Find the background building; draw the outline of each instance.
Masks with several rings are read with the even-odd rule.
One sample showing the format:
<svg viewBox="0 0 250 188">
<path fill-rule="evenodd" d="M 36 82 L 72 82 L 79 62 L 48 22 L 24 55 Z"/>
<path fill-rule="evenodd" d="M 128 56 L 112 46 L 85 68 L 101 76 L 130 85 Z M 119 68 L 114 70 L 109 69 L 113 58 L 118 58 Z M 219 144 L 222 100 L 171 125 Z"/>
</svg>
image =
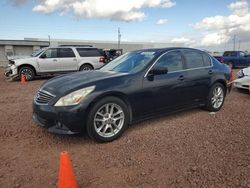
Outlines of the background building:
<svg viewBox="0 0 250 188">
<path fill-rule="evenodd" d="M 98 48 L 105 49 L 115 49 L 119 48 L 123 50 L 123 52 L 125 52 L 140 49 L 152 48 L 175 47 L 179 46 L 180 47 L 184 46 L 184 44 L 178 43 L 180 44 L 172 43 L 164 43 L 142 42 L 122 42 L 118 47 L 118 42 L 110 41 L 95 41 L 81 40 L 59 39 L 55 39 L 48 41 L 48 39 L 28 38 L 24 38 L 24 40 L 0 40 L 0 66 L 6 66 L 8 62 L 8 57 L 17 57 L 28 56 L 30 55 L 41 48 L 49 46 L 68 45 L 91 45 Z"/>
</svg>

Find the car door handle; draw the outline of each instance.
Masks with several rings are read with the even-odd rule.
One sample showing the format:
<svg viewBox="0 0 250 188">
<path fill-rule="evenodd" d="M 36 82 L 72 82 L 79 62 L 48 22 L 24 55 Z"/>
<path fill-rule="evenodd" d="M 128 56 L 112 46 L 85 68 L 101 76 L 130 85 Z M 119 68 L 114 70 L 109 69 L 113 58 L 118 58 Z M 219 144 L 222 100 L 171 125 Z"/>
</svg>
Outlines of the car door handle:
<svg viewBox="0 0 250 188">
<path fill-rule="evenodd" d="M 183 81 L 184 80 L 184 76 L 182 75 L 180 75 L 178 79 L 178 80 Z"/>
<path fill-rule="evenodd" d="M 75 59 L 74 57 L 73 61 L 77 61 L 76 57 Z"/>
<path fill-rule="evenodd" d="M 53 59 L 54 62 L 57 62 L 57 59 Z"/>
<path fill-rule="evenodd" d="M 214 71 L 210 70 L 208 72 L 209 75 L 213 74 L 213 72 Z"/>
</svg>

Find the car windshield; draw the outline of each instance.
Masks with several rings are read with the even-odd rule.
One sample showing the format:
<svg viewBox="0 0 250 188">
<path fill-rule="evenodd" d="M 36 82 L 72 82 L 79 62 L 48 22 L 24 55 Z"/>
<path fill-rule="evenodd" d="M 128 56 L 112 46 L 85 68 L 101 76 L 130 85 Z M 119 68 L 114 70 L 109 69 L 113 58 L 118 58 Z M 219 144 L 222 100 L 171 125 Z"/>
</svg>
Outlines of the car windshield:
<svg viewBox="0 0 250 188">
<path fill-rule="evenodd" d="M 100 70 L 105 71 L 110 71 L 128 73 L 135 73 L 141 71 L 144 67 L 148 65 L 153 58 L 157 55 L 156 51 L 139 51 L 141 52 L 135 51 L 137 52 L 128 52 L 112 61 L 100 69 Z"/>
<path fill-rule="evenodd" d="M 36 51 L 30 55 L 32 56 L 30 57 L 36 57 L 40 55 L 45 49 L 44 48 L 37 51 Z"/>
</svg>

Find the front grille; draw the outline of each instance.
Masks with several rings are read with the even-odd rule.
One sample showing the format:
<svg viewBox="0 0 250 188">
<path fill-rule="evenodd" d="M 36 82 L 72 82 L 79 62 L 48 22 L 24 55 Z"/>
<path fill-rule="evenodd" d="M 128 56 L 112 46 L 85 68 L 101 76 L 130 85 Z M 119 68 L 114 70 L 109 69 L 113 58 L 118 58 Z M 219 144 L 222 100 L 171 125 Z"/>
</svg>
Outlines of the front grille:
<svg viewBox="0 0 250 188">
<path fill-rule="evenodd" d="M 44 104 L 48 104 L 55 96 L 50 93 L 45 91 L 39 90 L 36 95 L 35 100 L 37 103 Z"/>
</svg>

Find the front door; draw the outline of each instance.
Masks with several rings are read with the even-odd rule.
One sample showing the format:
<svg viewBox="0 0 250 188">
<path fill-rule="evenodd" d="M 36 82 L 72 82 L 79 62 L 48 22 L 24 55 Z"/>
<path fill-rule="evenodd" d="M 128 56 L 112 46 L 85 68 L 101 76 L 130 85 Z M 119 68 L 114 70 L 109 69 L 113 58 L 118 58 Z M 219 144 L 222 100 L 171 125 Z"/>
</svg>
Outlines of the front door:
<svg viewBox="0 0 250 188">
<path fill-rule="evenodd" d="M 58 49 L 56 48 L 49 48 L 38 57 L 37 62 L 38 60 L 39 72 L 57 72 L 61 71 L 61 66 L 59 61 L 58 60 Z"/>
<path fill-rule="evenodd" d="M 159 75 L 150 75 L 150 71 L 143 80 L 143 87 L 142 91 L 140 95 L 143 100 L 137 100 L 142 103 L 137 105 L 141 107 L 141 110 L 137 110 L 137 116 L 142 116 L 145 114 L 152 114 L 160 112 L 165 111 L 173 110 L 183 105 L 183 98 L 185 94 L 185 81 L 186 73 L 183 69 L 183 59 L 181 53 L 176 50 L 174 51 L 167 52 L 163 55 L 162 55 L 152 68 L 151 70 L 155 70 L 164 68 L 168 68 L 168 73 Z"/>
</svg>

